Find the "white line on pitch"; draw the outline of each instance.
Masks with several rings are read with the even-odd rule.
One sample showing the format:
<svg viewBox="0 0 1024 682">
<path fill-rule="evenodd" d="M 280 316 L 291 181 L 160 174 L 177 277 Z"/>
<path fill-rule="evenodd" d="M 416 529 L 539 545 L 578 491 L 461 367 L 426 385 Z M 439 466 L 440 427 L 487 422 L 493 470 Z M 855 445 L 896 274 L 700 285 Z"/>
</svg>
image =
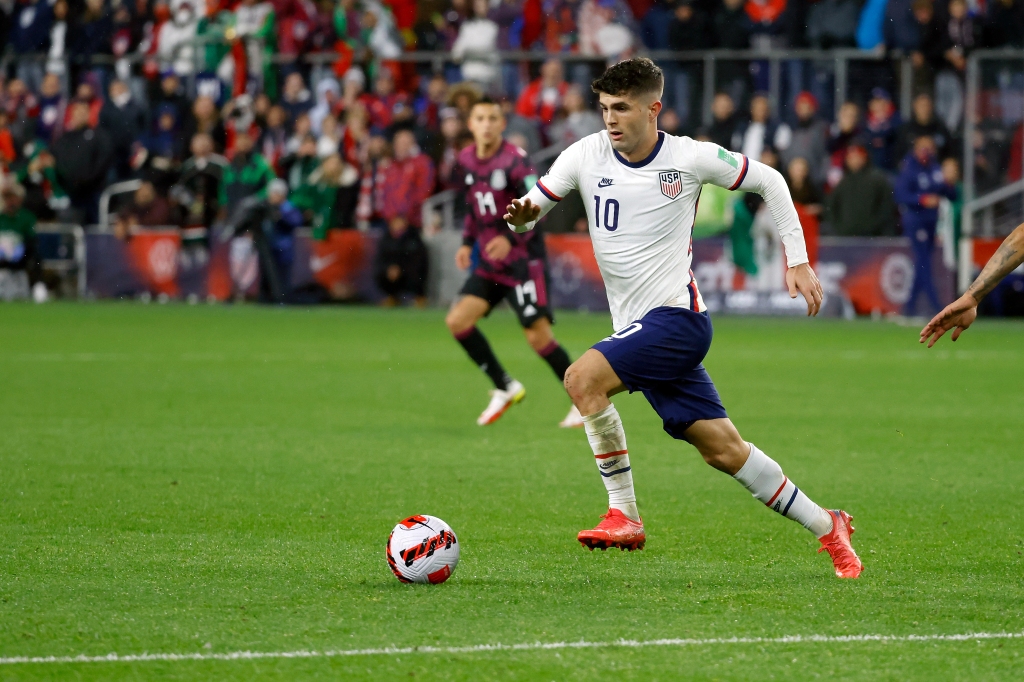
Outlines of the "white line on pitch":
<svg viewBox="0 0 1024 682">
<path fill-rule="evenodd" d="M 243 651 L 224 653 L 150 653 L 121 655 L 114 653 L 98 656 L 0 657 L 0 665 L 35 663 L 61 663 L 143 662 L 166 661 L 221 661 L 275 659 L 294 659 L 415 654 L 456 654 L 492 652 L 572 649 L 591 649 L 617 647 L 635 648 L 648 647 L 673 647 L 741 644 L 787 644 L 826 643 L 962 641 L 1008 639 L 1024 639 L 1024 632 L 903 635 L 796 635 L 768 638 L 754 637 L 661 639 L 640 641 L 623 639 L 601 642 L 564 642 L 504 644 L 500 643 L 441 647 L 437 646 L 397 647 L 323 651 L 305 650 L 286 652 L 261 652 Z"/>
</svg>

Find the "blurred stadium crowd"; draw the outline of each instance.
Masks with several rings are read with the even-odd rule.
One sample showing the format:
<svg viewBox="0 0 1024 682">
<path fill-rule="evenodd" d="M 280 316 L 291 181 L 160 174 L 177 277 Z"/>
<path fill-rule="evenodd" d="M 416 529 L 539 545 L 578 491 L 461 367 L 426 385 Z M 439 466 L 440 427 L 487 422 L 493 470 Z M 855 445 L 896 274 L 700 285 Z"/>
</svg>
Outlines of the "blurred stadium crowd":
<svg viewBox="0 0 1024 682">
<path fill-rule="evenodd" d="M 817 61 L 787 59 L 777 97 L 771 97 L 767 61 L 749 57 L 720 63 L 709 117 L 702 115 L 700 62 L 658 59 L 667 73 L 662 129 L 709 140 L 775 166 L 787 176 L 795 200 L 820 219 L 823 233 L 859 237 L 933 232 L 938 198 L 958 202 L 966 56 L 979 47 L 1024 48 L 1024 0 L 316 0 L 1 0 L 0 49 L 4 55 L 0 88 L 0 159 L 5 173 L 0 218 L 0 266 L 34 269 L 30 227 L 37 221 L 94 225 L 101 221 L 100 197 L 114 182 L 142 181 L 113 213 L 108 225 L 121 239 L 149 226 L 175 226 L 185 232 L 230 219 L 243 199 L 255 195 L 268 199 L 273 224 L 271 246 L 277 258 L 288 258 L 290 233 L 298 226 L 311 227 L 316 240 L 336 228 L 381 231 L 379 283 L 393 294 L 388 265 L 418 263 L 405 288 L 421 298 L 426 267 L 420 235 L 422 203 L 433 194 L 460 185 L 450 176 L 457 152 L 472 141 L 465 124 L 470 105 L 483 92 L 501 99 L 508 119 L 508 138 L 531 153 L 561 148 L 603 127 L 588 82 L 610 61 L 637 53 L 718 49 L 861 48 L 911 60 L 912 114 L 902 121 L 894 97 L 901 75 L 891 59 L 850 65 L 859 87 L 835 107 L 833 83 Z M 1018 126 L 972 139 L 978 188 L 992 188 L 1021 177 L 1022 128 Z M 501 51 L 530 51 L 530 58 L 498 59 Z M 917 184 L 922 172 L 935 181 L 925 192 Z M 1021 89 L 1012 79 L 997 87 Z"/>
</svg>

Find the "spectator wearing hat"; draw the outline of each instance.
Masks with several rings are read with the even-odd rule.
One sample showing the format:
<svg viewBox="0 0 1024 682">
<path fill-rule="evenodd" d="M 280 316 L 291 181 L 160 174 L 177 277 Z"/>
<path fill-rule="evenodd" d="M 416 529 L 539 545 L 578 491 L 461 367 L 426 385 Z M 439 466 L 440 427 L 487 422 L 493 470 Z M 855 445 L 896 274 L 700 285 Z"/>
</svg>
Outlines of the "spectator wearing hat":
<svg viewBox="0 0 1024 682">
<path fill-rule="evenodd" d="M 806 159 L 810 167 L 811 179 L 816 185 L 822 186 L 826 178 L 828 155 L 827 147 L 828 125 L 817 116 L 818 106 L 817 100 L 810 92 L 800 92 L 795 101 L 796 124 L 792 131 L 791 143 L 782 153 L 783 164 L 788 164 L 791 160 L 798 157 Z"/>
<path fill-rule="evenodd" d="M 177 109 L 167 104 L 163 104 L 155 111 L 153 128 L 143 141 L 148 155 L 147 166 L 161 175 L 168 176 L 166 181 L 160 183 L 162 189 L 166 189 L 173 181 L 173 177 L 185 156 L 187 151 L 187 143 L 178 123 Z"/>
<path fill-rule="evenodd" d="M 872 166 L 865 142 L 861 139 L 855 139 L 846 147 L 844 173 L 838 184 L 828 196 L 825 207 L 825 217 L 832 234 L 840 236 L 894 236 L 896 232 L 896 209 L 893 198 L 893 189 L 885 174 Z"/>
<path fill-rule="evenodd" d="M 867 140 L 870 155 L 875 166 L 890 173 L 895 171 L 897 159 L 896 154 L 897 140 L 899 125 L 899 118 L 891 97 L 885 89 L 876 86 L 871 92 L 871 98 L 868 103 L 868 113 L 864 133 Z"/>
<path fill-rule="evenodd" d="M 329 116 L 333 116 L 340 102 L 341 89 L 337 81 L 332 78 L 324 78 L 316 85 L 316 104 L 308 111 L 313 133 L 319 135 L 323 120 Z M 362 73 L 356 70 L 357 73 Z"/>
<path fill-rule="evenodd" d="M 926 295 L 932 310 L 927 312 L 931 314 L 942 308 L 935 288 L 932 271 L 932 261 L 938 217 L 938 209 L 941 198 L 956 199 L 956 189 L 948 183 L 937 160 L 935 142 L 929 135 L 922 135 L 915 139 L 912 152 L 905 158 L 895 184 L 895 193 L 901 215 L 904 235 L 910 239 L 915 262 L 914 281 L 910 296 L 905 309 L 907 316 L 913 314 L 916 308 L 916 300 L 922 293 Z"/>
<path fill-rule="evenodd" d="M 173 109 L 178 121 L 185 121 L 194 107 L 194 103 L 185 93 L 180 78 L 173 70 L 168 69 L 162 74 L 157 91 L 149 96 L 151 112 L 155 113 L 165 105 Z"/>
<path fill-rule="evenodd" d="M 275 178 L 267 183 L 262 194 L 253 193 L 240 200 L 232 209 L 232 213 L 228 227 L 237 237 L 247 233 L 251 238 L 259 260 L 260 270 L 259 299 L 264 302 L 283 303 L 289 302 L 291 290 L 291 268 L 294 258 L 294 230 L 302 224 L 302 213 L 288 201 L 288 185 L 282 180 Z"/>
<path fill-rule="evenodd" d="M 302 214 L 288 199 L 289 191 L 286 181 L 276 178 L 267 185 L 267 202 L 270 208 L 269 215 L 265 224 L 268 239 L 271 258 L 274 264 L 283 295 L 279 300 L 287 299 L 291 286 L 291 271 L 294 260 L 294 231 L 303 224 Z"/>
</svg>

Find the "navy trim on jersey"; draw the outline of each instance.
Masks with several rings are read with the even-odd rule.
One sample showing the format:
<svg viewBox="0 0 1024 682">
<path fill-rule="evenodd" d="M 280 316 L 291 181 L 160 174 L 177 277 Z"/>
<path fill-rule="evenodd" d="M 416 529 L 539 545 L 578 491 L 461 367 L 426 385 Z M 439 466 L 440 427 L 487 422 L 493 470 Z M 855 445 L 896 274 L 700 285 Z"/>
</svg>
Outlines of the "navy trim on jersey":
<svg viewBox="0 0 1024 682">
<path fill-rule="evenodd" d="M 617 151 L 613 149 L 614 157 L 621 163 L 631 168 L 640 168 L 645 166 L 652 162 L 661 149 L 665 139 L 665 133 L 662 131 L 658 131 L 658 140 L 652 152 L 645 158 L 637 162 L 630 162 L 620 155 Z"/>
<path fill-rule="evenodd" d="M 611 477 L 631 470 L 631 467 L 627 467 L 623 468 L 610 472 L 598 471 L 604 477 Z"/>
<path fill-rule="evenodd" d="M 782 515 L 785 516 L 788 512 L 796 497 L 800 493 L 799 489 L 794 486 L 795 490 L 791 498 L 782 512 Z"/>
<path fill-rule="evenodd" d="M 742 183 L 747 173 L 749 168 L 749 164 L 748 159 L 745 155 L 741 155 L 743 159 L 743 165 L 739 176 L 736 182 L 728 190 L 736 190 Z"/>
<path fill-rule="evenodd" d="M 539 179 L 536 184 L 536 185 L 545 196 L 552 201 L 559 202 L 562 198 L 557 196 L 545 187 Z"/>
</svg>

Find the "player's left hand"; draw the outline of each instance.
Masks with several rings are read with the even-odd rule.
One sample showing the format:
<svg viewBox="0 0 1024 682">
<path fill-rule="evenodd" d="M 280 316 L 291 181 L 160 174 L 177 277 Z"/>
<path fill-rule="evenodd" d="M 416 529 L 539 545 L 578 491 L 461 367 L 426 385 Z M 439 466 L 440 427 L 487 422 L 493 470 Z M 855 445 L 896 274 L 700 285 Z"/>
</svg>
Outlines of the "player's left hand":
<svg viewBox="0 0 1024 682">
<path fill-rule="evenodd" d="M 484 252 L 488 260 L 496 262 L 503 261 L 509 254 L 512 248 L 511 241 L 503 235 L 498 235 L 490 240 L 484 247 Z"/>
<path fill-rule="evenodd" d="M 821 285 L 812 268 L 806 263 L 789 268 L 786 273 L 786 281 L 791 298 L 796 298 L 798 294 L 802 294 L 808 304 L 808 316 L 816 316 L 820 309 L 823 298 L 823 291 Z"/>
<path fill-rule="evenodd" d="M 920 334 L 920 343 L 928 342 L 928 348 L 932 347 L 948 330 L 953 329 L 951 339 L 955 342 L 964 331 L 971 326 L 977 316 L 978 301 L 971 294 L 965 294 L 937 314 L 922 330 Z"/>
</svg>

